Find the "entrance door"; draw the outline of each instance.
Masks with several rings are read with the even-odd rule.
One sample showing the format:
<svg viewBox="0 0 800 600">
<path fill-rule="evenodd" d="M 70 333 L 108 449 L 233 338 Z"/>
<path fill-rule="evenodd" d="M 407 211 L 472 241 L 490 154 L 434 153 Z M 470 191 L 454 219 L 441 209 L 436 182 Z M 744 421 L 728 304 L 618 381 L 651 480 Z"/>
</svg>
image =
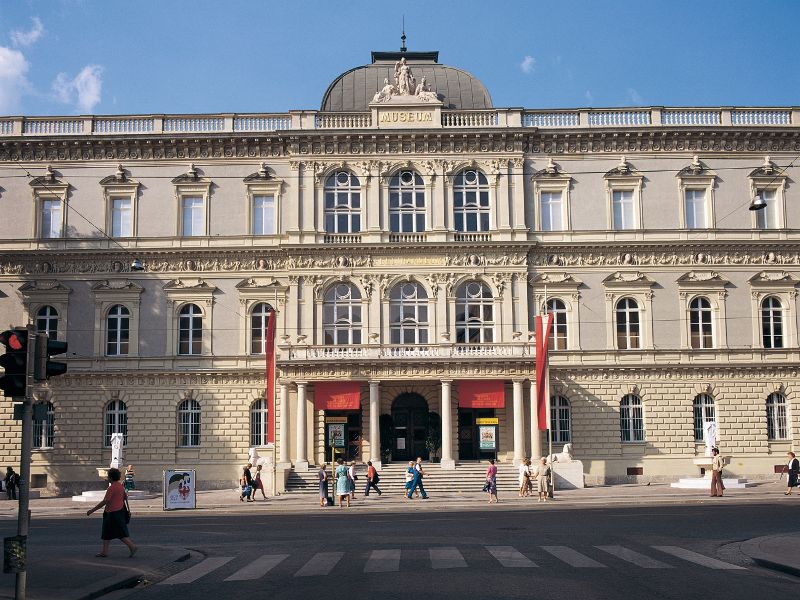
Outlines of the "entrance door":
<svg viewBox="0 0 800 600">
<path fill-rule="evenodd" d="M 476 421 L 478 418 L 495 417 L 495 409 L 481 409 L 459 408 L 458 413 L 458 445 L 459 452 L 458 456 L 459 460 L 478 460 L 496 457 L 496 451 L 489 452 L 480 450 L 479 435 L 479 431 Z"/>
<path fill-rule="evenodd" d="M 428 404 L 421 395 L 413 393 L 406 393 L 397 397 L 392 405 L 392 415 L 394 426 L 394 438 L 392 446 L 392 460 L 405 461 L 413 460 L 419 456 L 428 461 L 428 452 L 425 445 L 428 426 Z"/>
</svg>

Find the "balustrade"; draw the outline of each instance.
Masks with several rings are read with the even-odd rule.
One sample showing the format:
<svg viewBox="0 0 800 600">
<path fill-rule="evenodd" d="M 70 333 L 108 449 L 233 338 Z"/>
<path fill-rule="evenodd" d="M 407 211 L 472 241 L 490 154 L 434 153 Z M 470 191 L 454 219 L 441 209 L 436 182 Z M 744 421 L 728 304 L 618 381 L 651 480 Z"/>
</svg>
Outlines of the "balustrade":
<svg viewBox="0 0 800 600">
<path fill-rule="evenodd" d="M 508 344 L 454 344 L 380 345 L 316 346 L 309 345 L 285 346 L 280 347 L 282 360 L 318 360 L 323 361 L 377 359 L 408 359 L 494 357 L 528 356 L 533 353 L 528 344 L 518 343 Z"/>
<path fill-rule="evenodd" d="M 445 127 L 463 128 L 482 127 L 495 127 L 499 125 L 498 111 L 442 111 L 442 125 Z"/>
<path fill-rule="evenodd" d="M 590 127 L 605 126 L 620 126 L 624 127 L 631 126 L 647 126 L 651 124 L 651 116 L 649 110 L 622 109 L 623 110 L 613 110 L 591 111 L 588 119 Z"/>
<path fill-rule="evenodd" d="M 791 110 L 769 109 L 735 109 L 731 111 L 731 124 L 735 126 L 765 125 L 772 126 L 782 126 L 791 125 L 791 119 L 792 115 Z"/>
<path fill-rule="evenodd" d="M 224 118 L 212 116 L 175 116 L 173 117 L 165 117 L 163 121 L 163 128 L 164 132 L 186 133 L 224 132 Z"/>
<path fill-rule="evenodd" d="M 372 126 L 372 117 L 371 113 L 317 113 L 315 120 L 315 127 L 318 129 L 342 129 L 367 128 Z"/>
<path fill-rule="evenodd" d="M 355 244 L 361 242 L 361 234 L 324 234 L 324 243 L 329 244 Z"/>
<path fill-rule="evenodd" d="M 523 127 L 552 128 L 577 127 L 580 125 L 580 113 L 576 111 L 555 111 L 551 112 L 525 112 L 523 118 Z"/>
<path fill-rule="evenodd" d="M 105 117 L 94 119 L 93 133 L 102 134 L 111 134 L 122 133 L 126 134 L 149 133 L 154 132 L 154 119 L 151 117 Z"/>
<path fill-rule="evenodd" d="M 663 125 L 677 126 L 713 126 L 721 124 L 721 111 L 718 109 L 669 109 L 662 112 Z"/>
</svg>

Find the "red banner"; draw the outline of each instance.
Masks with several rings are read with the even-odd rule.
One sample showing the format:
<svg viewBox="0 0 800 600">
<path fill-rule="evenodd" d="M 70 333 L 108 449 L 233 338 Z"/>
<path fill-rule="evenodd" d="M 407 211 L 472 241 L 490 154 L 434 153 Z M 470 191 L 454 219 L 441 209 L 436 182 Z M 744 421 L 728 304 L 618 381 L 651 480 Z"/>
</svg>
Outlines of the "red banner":
<svg viewBox="0 0 800 600">
<path fill-rule="evenodd" d="M 344 382 L 321 382 L 315 383 L 314 390 L 314 404 L 315 410 L 360 410 L 360 392 L 361 384 L 357 381 L 346 381 Z"/>
<path fill-rule="evenodd" d="M 546 325 L 543 324 L 543 320 L 541 315 L 536 315 L 535 320 L 536 356 L 536 386 L 538 430 L 547 430 L 549 427 L 549 387 L 548 383 L 549 373 L 547 358 L 547 354 L 553 319 L 553 315 L 548 312 Z"/>
<path fill-rule="evenodd" d="M 505 393 L 503 380 L 463 380 L 458 382 L 459 390 L 459 401 L 458 403 L 460 408 L 479 408 L 496 409 L 505 407 Z"/>
<path fill-rule="evenodd" d="M 266 359 L 266 395 L 268 414 L 267 443 L 274 443 L 275 429 L 275 414 L 274 410 L 275 404 L 275 355 L 274 348 L 276 312 L 272 309 L 268 314 L 267 336 L 265 349 Z"/>
</svg>

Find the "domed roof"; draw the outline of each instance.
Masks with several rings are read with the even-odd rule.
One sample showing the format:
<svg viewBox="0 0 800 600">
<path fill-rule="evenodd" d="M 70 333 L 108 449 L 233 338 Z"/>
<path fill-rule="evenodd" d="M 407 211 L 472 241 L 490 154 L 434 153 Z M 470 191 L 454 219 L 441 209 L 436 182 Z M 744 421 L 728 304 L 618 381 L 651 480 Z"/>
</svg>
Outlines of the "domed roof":
<svg viewBox="0 0 800 600">
<path fill-rule="evenodd" d="M 443 103 L 443 108 L 472 110 L 491 108 L 492 102 L 489 94 L 484 85 L 476 78 L 464 70 L 438 63 L 438 51 L 428 52 L 414 52 L 372 52 L 372 64 L 357 67 L 342 74 L 331 83 L 323 97 L 320 110 L 335 112 L 363 112 L 369 110 L 369 105 L 375 94 L 383 88 L 385 78 L 394 83 L 395 63 L 404 57 L 418 82 L 424 76 L 431 89 L 438 94 Z"/>
</svg>

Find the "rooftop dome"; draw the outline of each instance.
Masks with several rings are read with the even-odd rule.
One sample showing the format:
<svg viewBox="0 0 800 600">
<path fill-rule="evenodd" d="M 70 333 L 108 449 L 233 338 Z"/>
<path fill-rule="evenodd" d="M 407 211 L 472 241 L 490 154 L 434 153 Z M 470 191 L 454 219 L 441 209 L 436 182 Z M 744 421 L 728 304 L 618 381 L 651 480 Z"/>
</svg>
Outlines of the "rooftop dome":
<svg viewBox="0 0 800 600">
<path fill-rule="evenodd" d="M 438 51 L 426 52 L 401 52 L 372 52 L 372 64 L 357 67 L 342 74 L 331 83 L 323 97 L 320 110 L 335 112 L 361 112 L 369 110 L 369 104 L 375 95 L 384 85 L 384 79 L 394 82 L 395 64 L 404 56 L 418 82 L 425 76 L 432 91 L 437 92 L 445 109 L 463 109 L 467 110 L 492 108 L 492 103 L 489 93 L 481 82 L 471 74 L 463 70 L 438 63 Z"/>
</svg>

